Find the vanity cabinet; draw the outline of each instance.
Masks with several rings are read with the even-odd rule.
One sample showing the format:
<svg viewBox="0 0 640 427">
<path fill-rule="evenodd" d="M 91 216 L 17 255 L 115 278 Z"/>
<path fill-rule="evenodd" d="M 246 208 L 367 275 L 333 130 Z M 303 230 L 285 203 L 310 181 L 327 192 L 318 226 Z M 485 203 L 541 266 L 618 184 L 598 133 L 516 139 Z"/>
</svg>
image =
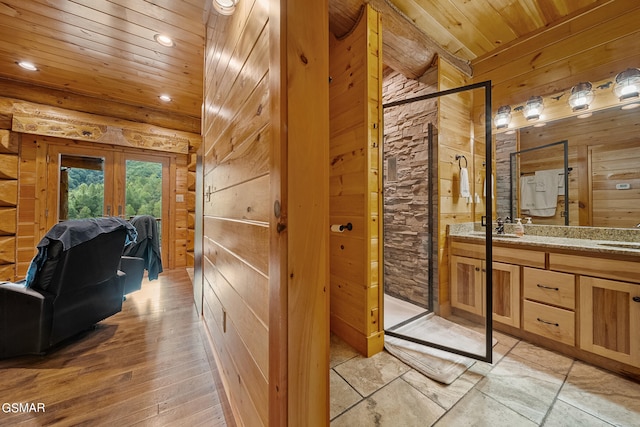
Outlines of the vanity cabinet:
<svg viewBox="0 0 640 427">
<path fill-rule="evenodd" d="M 473 258 L 468 256 L 452 255 L 450 272 L 451 282 L 451 306 L 481 316 L 485 316 L 486 310 L 484 298 L 486 263 L 481 257 L 485 249 L 479 246 L 453 242 L 451 252 L 466 255 L 474 255 L 479 258 Z M 492 275 L 492 289 L 493 321 L 520 328 L 520 266 L 494 261 Z"/>
<path fill-rule="evenodd" d="M 493 310 L 494 328 L 617 372 L 632 373 L 640 379 L 640 257 L 628 254 L 624 256 L 583 249 L 579 246 L 569 250 L 563 240 L 562 247 L 556 249 L 547 245 L 538 247 L 535 242 L 526 245 L 493 241 Z M 450 279 L 452 307 L 481 316 L 485 315 L 484 298 L 484 284 L 485 248 L 483 242 L 453 236 L 450 241 Z"/>
<path fill-rule="evenodd" d="M 640 366 L 640 285 L 632 283 L 581 276 L 580 281 L 580 311 L 581 315 L 580 330 L 580 348 L 633 366 Z"/>
</svg>

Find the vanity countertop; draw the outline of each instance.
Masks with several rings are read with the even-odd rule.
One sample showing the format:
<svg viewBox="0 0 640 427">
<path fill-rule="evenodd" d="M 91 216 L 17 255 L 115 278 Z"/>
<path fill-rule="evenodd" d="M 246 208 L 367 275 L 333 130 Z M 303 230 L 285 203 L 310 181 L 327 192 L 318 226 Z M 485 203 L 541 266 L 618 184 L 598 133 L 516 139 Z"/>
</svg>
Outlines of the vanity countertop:
<svg viewBox="0 0 640 427">
<path fill-rule="evenodd" d="M 505 224 L 505 235 L 492 234 L 492 240 L 494 244 L 520 246 L 534 246 L 542 248 L 570 250 L 577 250 L 605 255 L 623 255 L 637 257 L 640 263 L 640 229 L 620 229 L 589 227 L 525 225 L 525 235 L 521 237 L 514 236 L 513 224 Z M 473 223 L 464 223 L 449 225 L 449 236 L 471 241 L 481 242 L 485 240 L 485 228 Z"/>
</svg>

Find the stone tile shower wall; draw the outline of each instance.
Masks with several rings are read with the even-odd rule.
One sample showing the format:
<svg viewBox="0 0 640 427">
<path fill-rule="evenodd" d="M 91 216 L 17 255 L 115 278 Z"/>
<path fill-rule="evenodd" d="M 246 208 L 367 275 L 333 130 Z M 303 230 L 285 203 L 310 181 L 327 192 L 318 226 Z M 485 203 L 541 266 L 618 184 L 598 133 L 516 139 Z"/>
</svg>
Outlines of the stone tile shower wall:
<svg viewBox="0 0 640 427">
<path fill-rule="evenodd" d="M 428 201 L 428 154 L 427 135 L 429 122 L 436 123 L 437 115 L 436 100 L 426 100 L 385 109 L 384 114 L 384 279 L 385 293 L 424 307 L 428 306 L 428 241 L 430 237 L 428 233 L 429 208 Z M 438 88 L 408 79 L 387 67 L 383 75 L 383 103 L 417 96 L 435 92 Z M 393 163 L 395 158 L 396 173 L 389 173 L 388 166 Z M 433 268 L 437 268 L 436 261 Z M 433 200 L 437 200 L 434 194 Z"/>
</svg>

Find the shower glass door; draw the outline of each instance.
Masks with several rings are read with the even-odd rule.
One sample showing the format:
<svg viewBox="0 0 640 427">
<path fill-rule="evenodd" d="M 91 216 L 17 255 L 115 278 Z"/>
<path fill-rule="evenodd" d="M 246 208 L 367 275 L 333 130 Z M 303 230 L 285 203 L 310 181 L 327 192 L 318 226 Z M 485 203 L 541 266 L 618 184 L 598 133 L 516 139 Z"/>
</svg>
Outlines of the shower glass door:
<svg viewBox="0 0 640 427">
<path fill-rule="evenodd" d="M 483 227 L 484 241 L 478 242 L 467 256 L 448 255 L 449 242 L 438 245 L 446 236 L 442 231 L 445 224 L 480 223 L 481 217 L 492 218 L 493 191 L 483 191 L 487 178 L 492 176 L 492 148 L 491 121 L 484 118 L 491 117 L 491 83 L 484 82 L 412 98 L 384 103 L 385 123 L 395 115 L 403 125 L 415 117 L 419 108 L 430 108 L 437 112 L 404 133 L 391 124 L 396 134 L 385 135 L 384 237 L 385 335 L 388 344 L 398 339 L 453 354 L 487 362 L 492 362 L 492 325 L 494 296 L 492 286 L 496 265 L 492 263 L 492 227 Z M 416 311 L 404 320 L 394 324 L 387 322 L 387 307 L 390 293 L 393 297 L 393 304 L 411 301 Z M 393 156 L 387 156 L 387 144 L 404 137 Z M 438 113 L 443 117 L 448 120 L 438 120 Z M 415 129 L 423 129 L 422 134 Z"/>
</svg>

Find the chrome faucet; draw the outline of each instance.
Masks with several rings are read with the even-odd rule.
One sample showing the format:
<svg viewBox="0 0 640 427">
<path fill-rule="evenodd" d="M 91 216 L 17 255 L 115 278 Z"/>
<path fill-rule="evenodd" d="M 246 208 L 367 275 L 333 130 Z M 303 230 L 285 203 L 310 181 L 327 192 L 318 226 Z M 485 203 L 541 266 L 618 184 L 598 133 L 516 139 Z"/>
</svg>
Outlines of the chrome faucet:
<svg viewBox="0 0 640 427">
<path fill-rule="evenodd" d="M 498 216 L 497 221 L 497 226 L 495 230 L 498 235 L 502 235 L 505 233 L 504 230 L 504 222 L 502 218 Z"/>
</svg>

